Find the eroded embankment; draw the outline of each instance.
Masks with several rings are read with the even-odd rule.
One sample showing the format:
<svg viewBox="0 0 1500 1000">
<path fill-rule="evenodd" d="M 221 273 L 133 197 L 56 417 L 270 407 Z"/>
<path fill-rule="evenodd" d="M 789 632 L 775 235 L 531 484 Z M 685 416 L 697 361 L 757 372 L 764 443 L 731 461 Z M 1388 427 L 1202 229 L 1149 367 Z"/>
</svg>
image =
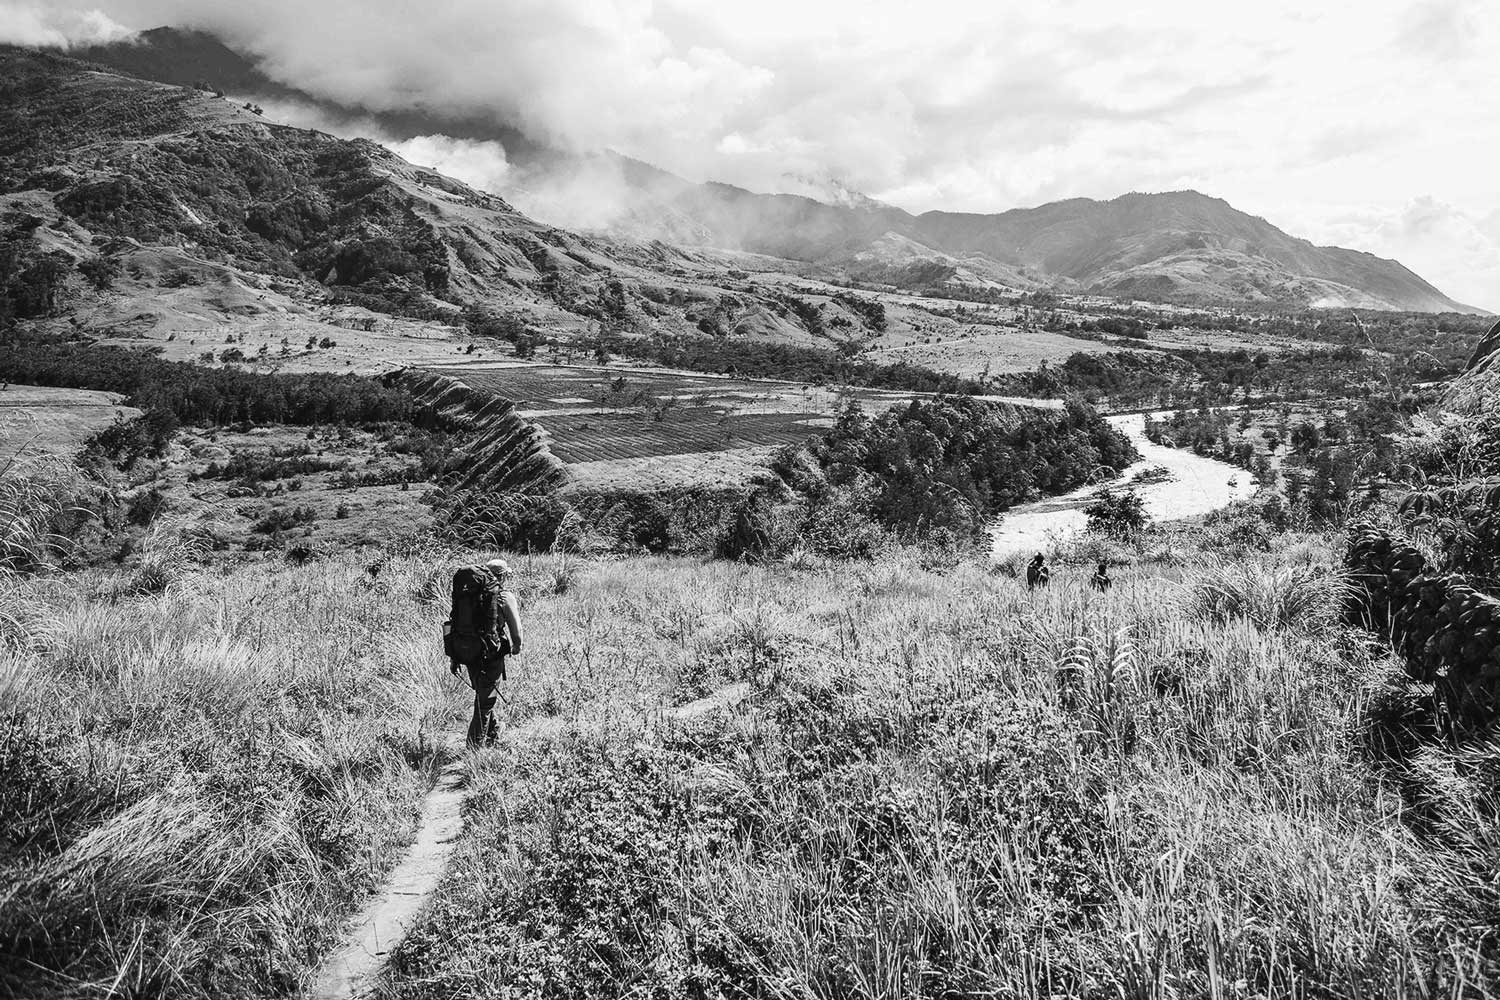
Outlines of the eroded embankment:
<svg viewBox="0 0 1500 1000">
<path fill-rule="evenodd" d="M 1462 375 L 1452 383 L 1446 394 L 1445 405 L 1456 412 L 1477 416 L 1495 412 L 1500 403 L 1500 322 L 1496 322 L 1477 344 Z"/>
<path fill-rule="evenodd" d="M 390 373 L 384 381 L 410 393 L 419 403 L 418 421 L 462 434 L 464 440 L 455 456 L 456 488 L 465 489 L 508 490 L 534 492 L 550 491 L 562 485 L 568 478 L 567 467 L 550 450 L 546 434 L 537 425 L 519 415 L 513 402 L 492 392 L 474 388 L 456 377 L 410 368 Z"/>
</svg>

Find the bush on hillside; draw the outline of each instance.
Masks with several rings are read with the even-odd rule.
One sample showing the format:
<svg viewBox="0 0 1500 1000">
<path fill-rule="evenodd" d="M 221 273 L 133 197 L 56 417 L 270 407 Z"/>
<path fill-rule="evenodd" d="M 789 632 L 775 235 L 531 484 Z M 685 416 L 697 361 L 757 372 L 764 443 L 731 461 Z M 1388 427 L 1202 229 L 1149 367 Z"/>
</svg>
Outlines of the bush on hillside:
<svg viewBox="0 0 1500 1000">
<path fill-rule="evenodd" d="M 99 459 L 106 461 L 128 471 L 142 458 L 159 458 L 178 428 L 177 418 L 170 410 L 152 409 L 136 417 L 128 419 L 117 419 L 113 424 L 89 437 L 85 442 L 81 459 L 86 464 Z"/>
<path fill-rule="evenodd" d="M 1127 488 L 1117 490 L 1106 487 L 1098 492 L 1094 499 L 1085 509 L 1088 530 L 1116 536 L 1127 535 L 1144 529 L 1150 521 L 1143 498 L 1134 490 Z"/>
<path fill-rule="evenodd" d="M 1190 617 L 1219 624 L 1242 620 L 1250 621 L 1261 628 L 1312 631 L 1331 627 L 1341 612 L 1346 588 L 1343 577 L 1320 567 L 1268 566 L 1256 561 L 1242 560 L 1230 563 L 1205 563 L 1189 574 L 1183 585 L 1183 609 Z"/>
</svg>

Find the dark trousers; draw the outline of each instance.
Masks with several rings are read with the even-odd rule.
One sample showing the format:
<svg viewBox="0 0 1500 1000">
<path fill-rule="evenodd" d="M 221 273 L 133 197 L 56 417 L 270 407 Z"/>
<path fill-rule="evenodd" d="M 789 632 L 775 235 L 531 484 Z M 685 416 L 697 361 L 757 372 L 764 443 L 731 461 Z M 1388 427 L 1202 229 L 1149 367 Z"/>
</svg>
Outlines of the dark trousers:
<svg viewBox="0 0 1500 1000">
<path fill-rule="evenodd" d="M 477 666 L 466 665 L 469 681 L 474 690 L 474 706 L 466 740 L 469 746 L 494 745 L 498 738 L 498 727 L 493 713 L 498 694 L 498 684 L 504 677 L 504 657 Z"/>
</svg>

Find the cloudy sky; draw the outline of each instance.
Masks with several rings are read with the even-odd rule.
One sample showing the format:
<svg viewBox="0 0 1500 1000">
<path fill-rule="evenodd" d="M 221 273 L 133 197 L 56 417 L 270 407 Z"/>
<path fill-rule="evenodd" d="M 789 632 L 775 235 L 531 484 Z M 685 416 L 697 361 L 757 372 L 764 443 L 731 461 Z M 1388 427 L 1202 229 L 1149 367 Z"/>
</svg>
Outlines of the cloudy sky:
<svg viewBox="0 0 1500 1000">
<path fill-rule="evenodd" d="M 1199 189 L 1305 237 L 1398 258 L 1460 300 L 1500 311 L 1500 6 L 1489 0 L 1261 0 L 1254 4 L 1088 0 L 1035 3 L 885 0 L 659 0 L 105 0 L 0 0 L 0 38 L 47 44 L 104 37 L 161 24 L 209 28 L 264 58 L 268 73 L 312 92 L 375 109 L 421 105 L 496 116 L 552 144 L 580 150 L 610 147 L 696 179 L 717 178 L 761 190 L 795 188 L 793 177 L 833 180 L 904 208 L 994 211 L 1073 196 L 1107 198 L 1132 190 Z M 505 153 L 433 136 L 402 152 L 503 187 Z"/>
</svg>

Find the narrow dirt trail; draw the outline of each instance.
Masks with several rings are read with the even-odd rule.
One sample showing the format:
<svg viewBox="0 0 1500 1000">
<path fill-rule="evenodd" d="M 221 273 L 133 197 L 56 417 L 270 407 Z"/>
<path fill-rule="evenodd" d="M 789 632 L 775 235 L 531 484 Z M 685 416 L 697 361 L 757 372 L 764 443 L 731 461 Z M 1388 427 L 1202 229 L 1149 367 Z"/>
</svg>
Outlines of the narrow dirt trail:
<svg viewBox="0 0 1500 1000">
<path fill-rule="evenodd" d="M 433 787 L 424 799 L 417 834 L 407 853 L 355 920 L 343 944 L 326 958 L 308 996 L 317 1000 L 343 1000 L 364 995 L 374 983 L 388 953 L 404 938 L 424 903 L 437 884 L 462 831 L 462 807 L 465 796 L 461 741 L 455 737 L 447 743 L 453 758 L 441 770 Z"/>
<path fill-rule="evenodd" d="M 306 997 L 310 1000 L 348 1000 L 369 995 L 384 967 L 387 955 L 398 945 L 419 917 L 422 908 L 437 886 L 462 833 L 466 780 L 461 738 L 453 737 L 447 744 L 453 758 L 442 769 L 425 799 L 416 837 L 405 855 L 351 925 L 344 942 L 326 958 Z M 751 685 L 739 682 L 693 702 L 654 713 L 652 719 L 686 721 L 735 704 L 748 697 Z M 535 719 L 506 731 L 506 738 L 556 733 L 565 726 L 560 719 Z"/>
</svg>

